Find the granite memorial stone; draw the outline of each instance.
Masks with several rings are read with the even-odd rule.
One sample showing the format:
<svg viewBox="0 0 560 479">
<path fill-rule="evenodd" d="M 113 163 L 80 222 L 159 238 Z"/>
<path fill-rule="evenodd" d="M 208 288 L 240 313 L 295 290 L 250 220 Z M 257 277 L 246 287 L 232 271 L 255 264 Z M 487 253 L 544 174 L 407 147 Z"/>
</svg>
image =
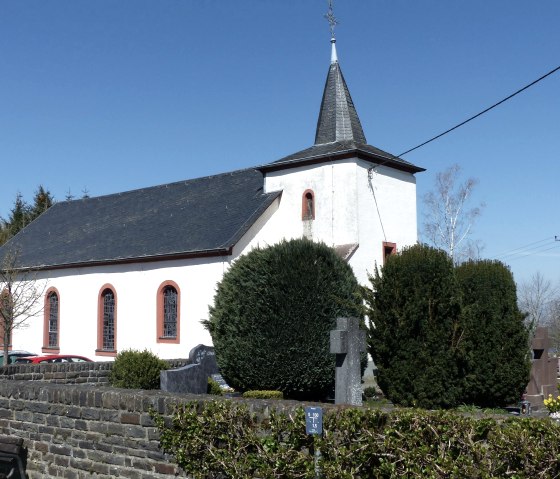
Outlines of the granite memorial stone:
<svg viewBox="0 0 560 479">
<path fill-rule="evenodd" d="M 330 332 L 330 352 L 336 355 L 335 396 L 335 404 L 362 405 L 361 370 L 361 353 L 366 350 L 366 332 L 360 329 L 360 320 L 357 318 L 337 318 L 337 329 Z"/>
<path fill-rule="evenodd" d="M 189 360 L 190 364 L 179 368 L 163 371 L 160 374 L 160 386 L 163 391 L 179 393 L 206 394 L 207 390 L 209 377 L 215 377 L 219 372 L 215 357 L 214 347 L 202 345 L 198 345 L 189 352 Z"/>
</svg>

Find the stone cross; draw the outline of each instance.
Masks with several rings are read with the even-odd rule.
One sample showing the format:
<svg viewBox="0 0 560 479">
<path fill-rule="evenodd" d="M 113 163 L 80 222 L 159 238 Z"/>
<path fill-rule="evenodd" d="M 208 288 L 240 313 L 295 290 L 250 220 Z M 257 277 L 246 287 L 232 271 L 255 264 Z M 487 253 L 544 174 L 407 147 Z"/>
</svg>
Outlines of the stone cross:
<svg viewBox="0 0 560 479">
<path fill-rule="evenodd" d="M 335 404 L 339 404 L 362 405 L 361 370 L 361 360 L 360 353 L 366 350 L 366 332 L 359 329 L 360 321 L 358 318 L 337 318 L 337 329 L 330 332 L 330 352 L 336 355 L 335 398 Z"/>
</svg>

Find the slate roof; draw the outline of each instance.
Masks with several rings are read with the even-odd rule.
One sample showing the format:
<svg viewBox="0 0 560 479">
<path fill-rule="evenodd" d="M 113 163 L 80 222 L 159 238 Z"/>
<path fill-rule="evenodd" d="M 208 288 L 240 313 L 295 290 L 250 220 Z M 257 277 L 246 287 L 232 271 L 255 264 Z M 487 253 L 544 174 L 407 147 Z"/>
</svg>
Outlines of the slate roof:
<svg viewBox="0 0 560 479">
<path fill-rule="evenodd" d="M 57 203 L 25 228 L 0 249 L 0 257 L 13 248 L 19 251 L 19 267 L 49 268 L 161 259 L 171 259 L 177 257 L 229 254 L 232 247 L 281 192 L 263 194 L 263 174 L 254 169 L 246 169 L 223 174 L 103 196 Z"/>
<path fill-rule="evenodd" d="M 340 141 L 355 141 L 363 144 L 367 143 L 359 118 L 340 67 L 337 60 L 330 65 L 323 94 L 316 132 L 315 145 L 318 145 Z"/>
<path fill-rule="evenodd" d="M 367 143 L 359 118 L 336 55 L 335 42 L 333 38 L 332 43 L 333 55 L 324 89 L 317 126 L 314 145 L 273 162 L 259 167 L 262 172 L 272 171 L 315 163 L 353 157 L 357 157 L 371 162 L 378 165 L 382 164 L 412 173 L 426 170 Z"/>
<path fill-rule="evenodd" d="M 353 157 L 357 157 L 365 160 L 377 165 L 385 165 L 411 173 L 415 173 L 425 171 L 424 169 L 371 145 L 359 143 L 352 141 L 339 141 L 325 144 L 315 145 L 287 156 L 276 161 L 259 167 L 262 172 L 272 171 L 328 161 Z"/>
</svg>

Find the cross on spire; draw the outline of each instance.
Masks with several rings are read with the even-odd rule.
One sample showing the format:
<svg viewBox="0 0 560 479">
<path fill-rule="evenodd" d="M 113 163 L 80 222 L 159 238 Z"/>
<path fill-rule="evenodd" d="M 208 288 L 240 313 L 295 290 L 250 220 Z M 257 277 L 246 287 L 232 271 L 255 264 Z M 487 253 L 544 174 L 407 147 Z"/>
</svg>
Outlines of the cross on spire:
<svg viewBox="0 0 560 479">
<path fill-rule="evenodd" d="M 328 0 L 328 5 L 329 5 L 327 14 L 323 15 L 327 20 L 329 22 L 331 33 L 331 38 L 334 39 L 335 37 L 335 26 L 339 23 L 335 16 L 334 17 L 333 8 L 333 0 Z"/>
</svg>

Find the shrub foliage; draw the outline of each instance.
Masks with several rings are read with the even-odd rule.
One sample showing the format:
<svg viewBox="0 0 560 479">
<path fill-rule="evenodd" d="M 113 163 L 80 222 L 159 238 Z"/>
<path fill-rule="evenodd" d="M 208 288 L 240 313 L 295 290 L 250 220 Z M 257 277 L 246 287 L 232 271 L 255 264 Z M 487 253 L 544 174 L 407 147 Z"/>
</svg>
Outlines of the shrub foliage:
<svg viewBox="0 0 560 479">
<path fill-rule="evenodd" d="M 531 478 L 560 477 L 560 442 L 556 439 L 560 433 L 560 426 L 547 419 L 529 419 L 509 418 L 501 421 L 491 417 L 475 418 L 447 411 L 395 410 L 387 412 L 376 409 L 326 409 L 323 419 L 323 437 L 306 435 L 303 407 L 291 412 L 270 411 L 268 418 L 258 417 L 245 405 L 229 401 L 179 404 L 170 422 L 160 415 L 152 414 L 160 433 L 160 446 L 165 452 L 173 455 L 179 465 L 194 479 L 217 477 L 225 479 L 282 478 L 315 479 L 314 454 L 316 447 L 321 451 L 319 468 L 322 479 L 386 479 L 406 477 L 410 479 L 479 478 Z"/>
<path fill-rule="evenodd" d="M 280 391 L 263 391 L 255 390 L 253 391 L 245 391 L 242 396 L 245 398 L 266 399 L 283 399 L 283 393 Z"/>
<path fill-rule="evenodd" d="M 160 385 L 160 372 L 168 368 L 168 363 L 159 358 L 148 350 L 140 351 L 130 349 L 118 353 L 113 364 L 109 378 L 110 383 L 115 387 L 134 389 L 159 389 Z"/>
<path fill-rule="evenodd" d="M 454 407 L 461 399 L 461 346 L 462 336 L 461 311 L 458 288 L 453 269 L 453 263 L 445 252 L 423 245 L 415 245 L 394 256 L 389 257 L 381 275 L 377 269 L 371 278 L 372 290 L 366 290 L 365 299 L 370 324 L 368 339 L 369 351 L 378 369 L 377 382 L 389 400 L 402 405 L 428 408 L 441 407 Z"/>
<path fill-rule="evenodd" d="M 371 278 L 372 289 L 365 289 L 365 301 L 370 322 L 369 335 L 369 350 L 378 368 L 378 384 L 390 400 L 401 405 L 431 408 L 448 408 L 463 403 L 486 407 L 502 407 L 518 401 L 529 379 L 528 336 L 523 323 L 523 317 L 517 306 L 516 289 L 511 272 L 502 263 L 494 261 L 472 261 L 455 267 L 445 252 L 423 245 L 415 245 L 390 258 L 385 266 Z"/>
<path fill-rule="evenodd" d="M 334 380 L 335 356 L 330 353 L 330 331 L 336 327 L 336 318 L 342 316 L 360 316 L 361 302 L 358 293 L 358 283 L 349 265 L 327 246 L 303 239 L 295 239 L 262 249 L 256 249 L 238 259 L 226 273 L 218 286 L 209 320 L 204 323 L 211 334 L 220 371 L 228 384 L 237 390 L 281 390 L 286 397 L 309 398 L 321 398 L 333 388 Z"/>
<path fill-rule="evenodd" d="M 518 308 L 515 283 L 511 271 L 499 261 L 484 260 L 467 262 L 455 268 L 463 296 L 463 314 L 465 321 L 465 350 L 467 359 L 463 402 L 484 407 L 495 407 L 515 403 L 519 400 L 529 381 L 530 363 L 528 352 L 528 333 L 524 323 L 524 316 Z"/>
</svg>

